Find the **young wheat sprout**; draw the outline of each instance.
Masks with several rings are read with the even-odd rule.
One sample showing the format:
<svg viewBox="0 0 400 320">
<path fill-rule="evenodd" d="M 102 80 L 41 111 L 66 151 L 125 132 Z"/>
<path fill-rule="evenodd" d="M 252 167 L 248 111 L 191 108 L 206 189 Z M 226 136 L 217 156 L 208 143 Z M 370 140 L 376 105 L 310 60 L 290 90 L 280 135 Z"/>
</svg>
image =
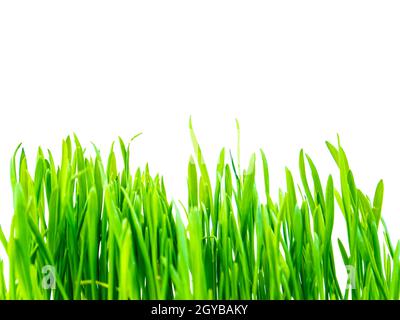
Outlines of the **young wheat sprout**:
<svg viewBox="0 0 400 320">
<path fill-rule="evenodd" d="M 239 163 L 221 151 L 216 171 L 216 180 L 213 184 L 190 121 L 190 132 L 194 148 L 194 155 L 188 163 L 188 202 L 182 207 L 168 200 L 163 177 L 151 175 L 148 167 L 133 171 L 130 165 L 130 148 L 120 138 L 119 145 L 124 167 L 118 168 L 113 144 L 105 163 L 96 147 L 94 158 L 87 157 L 77 137 L 68 138 L 62 142 L 62 156 L 60 165 L 56 165 L 50 152 L 46 155 L 38 149 L 35 171 L 29 172 L 24 149 L 18 148 L 11 160 L 11 183 L 14 199 L 14 213 L 9 238 L 0 230 L 0 240 L 8 256 L 9 269 L 8 276 L 4 277 L 4 264 L 0 260 L 0 299 L 399 299 L 400 244 L 393 245 L 381 216 L 384 189 L 383 182 L 379 182 L 372 200 L 357 187 L 345 153 L 340 144 L 327 143 L 328 149 L 337 165 L 341 184 L 334 186 L 332 175 L 325 181 L 321 181 L 317 168 L 310 157 L 301 150 L 299 158 L 300 184 L 298 193 L 291 171 L 286 168 L 286 186 L 277 199 L 271 198 L 267 158 L 261 150 L 262 173 L 255 170 L 256 155 L 252 155 L 247 170 L 241 170 Z M 335 203 L 344 216 L 347 233 L 336 241 L 332 236 L 335 214 Z M 342 263 L 352 275 L 351 284 L 345 288 L 339 285 L 336 269 Z M 264 177 L 265 203 L 256 187 L 256 173 Z M 335 247 L 340 250 L 342 261 L 335 260 L 334 253 Z M 378 240 L 382 231 L 384 241 Z"/>
</svg>

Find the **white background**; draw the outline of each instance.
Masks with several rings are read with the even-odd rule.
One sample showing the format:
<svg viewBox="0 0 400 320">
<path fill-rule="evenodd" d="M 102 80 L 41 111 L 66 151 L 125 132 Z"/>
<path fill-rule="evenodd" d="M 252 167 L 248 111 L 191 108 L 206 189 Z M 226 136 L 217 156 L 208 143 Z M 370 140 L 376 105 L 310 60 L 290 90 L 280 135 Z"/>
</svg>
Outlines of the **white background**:
<svg viewBox="0 0 400 320">
<path fill-rule="evenodd" d="M 12 214 L 12 200 L 9 181 L 9 161 L 16 146 L 22 141 L 32 164 L 38 146 L 51 149 L 58 158 L 62 139 L 75 131 L 86 147 L 93 140 L 106 154 L 112 141 L 120 135 L 126 140 L 139 132 L 145 132 L 133 145 L 133 164 L 142 166 L 148 161 L 153 171 L 164 175 L 170 196 L 185 201 L 187 159 L 192 152 L 188 130 L 188 120 L 191 116 L 210 171 L 214 170 L 220 148 L 225 147 L 236 151 L 235 117 L 240 120 L 242 131 L 242 164 L 246 164 L 251 153 L 263 148 L 268 156 L 272 178 L 272 187 L 277 195 L 278 186 L 284 187 L 284 169 L 286 165 L 297 174 L 298 153 L 302 147 L 312 156 L 325 181 L 328 173 L 338 173 L 323 143 L 327 139 L 333 141 L 339 132 L 355 174 L 357 185 L 372 196 L 377 182 L 382 177 L 385 182 L 384 216 L 395 239 L 400 239 L 400 204 L 399 197 L 400 165 L 398 113 L 400 102 L 400 1 L 147 1 L 0 1 L 0 223 L 7 232 Z M 337 214 L 337 225 L 340 229 L 343 222 Z"/>
</svg>

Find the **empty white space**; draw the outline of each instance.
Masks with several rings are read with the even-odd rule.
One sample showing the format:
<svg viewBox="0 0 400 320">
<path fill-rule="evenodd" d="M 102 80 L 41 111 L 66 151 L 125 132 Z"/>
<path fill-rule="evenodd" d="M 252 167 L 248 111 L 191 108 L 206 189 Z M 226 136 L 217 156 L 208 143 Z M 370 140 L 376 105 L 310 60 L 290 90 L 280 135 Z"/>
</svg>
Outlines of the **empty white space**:
<svg viewBox="0 0 400 320">
<path fill-rule="evenodd" d="M 269 160 L 273 190 L 276 195 L 279 187 L 284 188 L 284 169 L 287 165 L 298 179 L 298 155 L 301 147 L 312 156 L 325 182 L 330 172 L 337 178 L 338 172 L 324 144 L 325 140 L 335 141 L 338 132 L 353 169 L 357 185 L 372 197 L 377 183 L 382 178 L 385 183 L 384 215 L 394 239 L 400 239 L 400 153 L 399 149 L 400 65 L 400 3 L 396 1 L 102 1 L 0 1 L 0 223 L 7 232 L 13 212 L 9 176 L 9 161 L 16 146 L 22 141 L 32 167 L 38 146 L 50 149 L 59 158 L 62 139 L 74 132 L 89 149 L 91 141 L 95 142 L 105 157 L 112 142 L 119 136 L 127 140 L 140 131 L 144 133 L 133 145 L 133 166 L 143 166 L 148 162 L 153 173 L 159 172 L 164 176 L 170 198 L 186 201 L 186 167 L 192 150 L 187 122 L 191 116 L 210 171 L 214 171 L 220 149 L 224 146 L 236 153 L 235 118 L 239 119 L 242 131 L 242 168 L 252 153 L 263 147 Z M 336 221 L 341 237 L 345 239 L 342 219 L 338 213 Z"/>
</svg>

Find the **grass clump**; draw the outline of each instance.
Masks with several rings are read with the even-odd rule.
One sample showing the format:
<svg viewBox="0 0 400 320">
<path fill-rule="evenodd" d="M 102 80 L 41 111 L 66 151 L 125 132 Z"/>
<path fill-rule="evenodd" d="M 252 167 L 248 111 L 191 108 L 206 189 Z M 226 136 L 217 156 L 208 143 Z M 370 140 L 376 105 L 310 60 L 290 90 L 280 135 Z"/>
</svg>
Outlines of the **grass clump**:
<svg viewBox="0 0 400 320">
<path fill-rule="evenodd" d="M 151 175 L 148 167 L 133 171 L 130 162 L 130 146 L 119 139 L 119 147 L 123 162 L 122 171 L 117 168 L 117 156 L 112 145 L 106 162 L 101 158 L 99 150 L 94 146 L 95 157 L 88 157 L 76 136 L 63 141 L 61 163 L 57 167 L 50 151 L 47 155 L 39 148 L 33 175 L 29 171 L 24 150 L 17 149 L 11 161 L 11 182 L 14 198 L 14 213 L 9 238 L 0 230 L 0 240 L 7 252 L 9 265 L 8 284 L 4 278 L 3 262 L 0 261 L 0 299 L 399 299 L 400 245 L 393 246 L 381 216 L 384 186 L 380 181 L 372 201 L 357 187 L 345 153 L 340 144 L 327 146 L 338 168 L 340 184 L 335 187 L 331 176 L 323 183 L 311 158 L 301 150 L 299 158 L 301 185 L 296 185 L 290 170 L 286 168 L 286 186 L 277 199 L 271 197 L 267 159 L 262 150 L 260 155 L 263 171 L 265 197 L 261 197 L 256 185 L 256 155 L 251 156 L 247 169 L 241 171 L 240 164 L 222 149 L 216 170 L 216 181 L 212 183 L 197 140 L 190 122 L 190 132 L 194 148 L 194 155 L 188 162 L 188 203 L 180 206 L 169 200 L 162 177 Z M 348 249 L 341 239 L 336 242 L 332 237 L 336 203 L 346 221 Z M 344 289 L 337 280 L 337 264 L 349 266 L 353 272 L 352 287 Z M 343 261 L 335 261 L 334 250 L 338 246 Z M 384 242 L 378 237 L 382 228 Z"/>
</svg>

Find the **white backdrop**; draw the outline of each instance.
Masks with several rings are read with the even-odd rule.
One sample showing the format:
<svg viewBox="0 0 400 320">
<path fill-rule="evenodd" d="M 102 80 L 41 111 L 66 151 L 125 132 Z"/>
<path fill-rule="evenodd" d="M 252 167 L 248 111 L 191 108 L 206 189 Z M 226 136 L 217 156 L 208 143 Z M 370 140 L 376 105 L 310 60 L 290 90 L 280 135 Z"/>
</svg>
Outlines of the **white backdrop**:
<svg viewBox="0 0 400 320">
<path fill-rule="evenodd" d="M 8 231 L 13 208 L 9 182 L 9 161 L 15 147 L 22 141 L 30 159 L 34 160 L 37 147 L 50 148 L 58 157 L 62 138 L 75 131 L 86 146 L 93 140 L 106 155 L 111 143 L 119 135 L 127 139 L 139 132 L 145 132 L 133 145 L 134 165 L 150 164 L 153 172 L 160 172 L 164 175 L 170 196 L 186 201 L 186 163 L 192 151 L 188 131 L 188 120 L 191 115 L 210 170 L 214 169 L 220 148 L 225 147 L 236 150 L 235 117 L 240 120 L 242 131 L 242 164 L 246 164 L 250 154 L 262 147 L 267 152 L 272 176 L 272 188 L 284 187 L 284 167 L 288 166 L 297 173 L 298 152 L 302 147 L 312 156 L 324 178 L 337 171 L 324 145 L 325 139 L 334 140 L 339 132 L 354 171 L 357 184 L 372 196 L 377 182 L 382 177 L 385 182 L 384 215 L 394 238 L 400 239 L 400 203 L 399 199 L 400 163 L 398 113 L 400 102 L 400 2 L 396 1 L 196 1 L 1 1 L 0 7 L 0 224 Z M 342 222 L 338 214 L 337 225 L 340 230 Z"/>
</svg>

